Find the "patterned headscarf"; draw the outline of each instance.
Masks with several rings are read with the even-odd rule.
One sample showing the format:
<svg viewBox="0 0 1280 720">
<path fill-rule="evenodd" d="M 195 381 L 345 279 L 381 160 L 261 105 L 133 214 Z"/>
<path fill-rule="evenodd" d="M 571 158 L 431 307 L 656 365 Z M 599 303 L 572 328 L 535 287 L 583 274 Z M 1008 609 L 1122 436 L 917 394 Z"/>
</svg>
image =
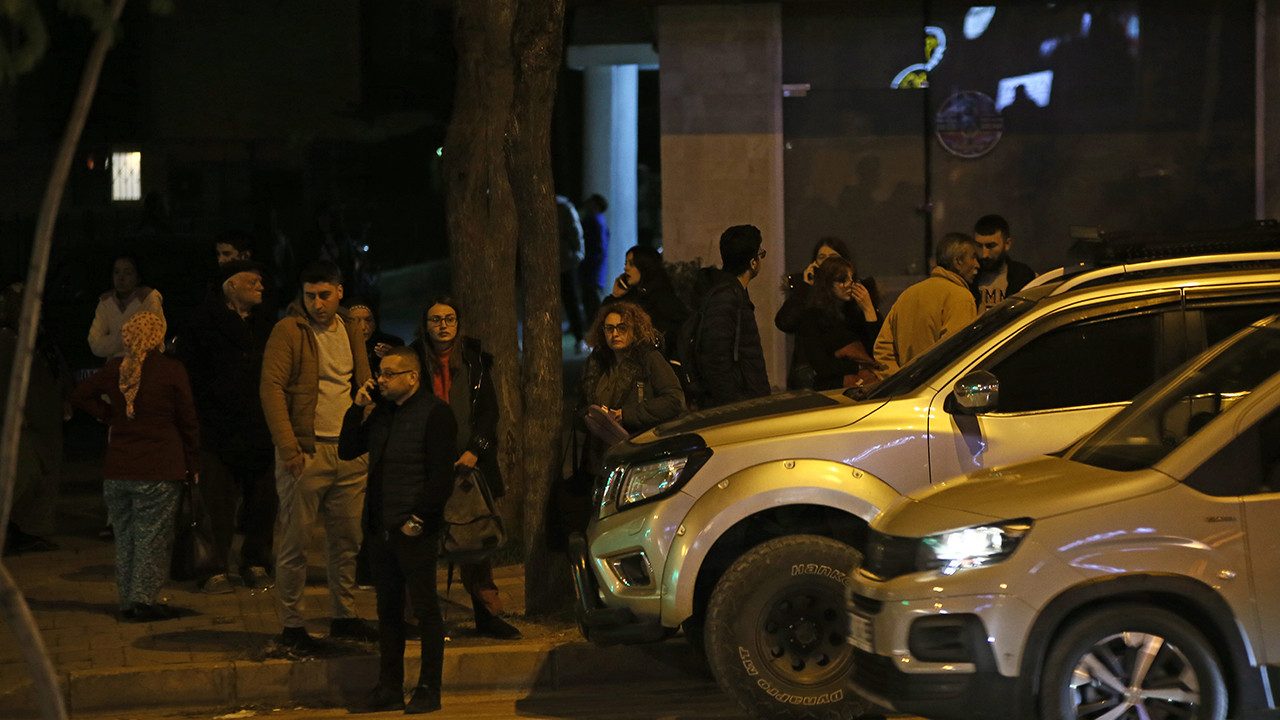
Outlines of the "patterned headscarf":
<svg viewBox="0 0 1280 720">
<path fill-rule="evenodd" d="M 152 350 L 163 347 L 166 324 L 162 318 L 148 311 L 138 311 L 122 326 L 122 338 L 126 353 L 121 363 L 119 377 L 119 388 L 125 398 L 127 418 L 133 419 L 135 415 L 134 402 L 140 386 L 143 363 L 148 353 Z"/>
</svg>

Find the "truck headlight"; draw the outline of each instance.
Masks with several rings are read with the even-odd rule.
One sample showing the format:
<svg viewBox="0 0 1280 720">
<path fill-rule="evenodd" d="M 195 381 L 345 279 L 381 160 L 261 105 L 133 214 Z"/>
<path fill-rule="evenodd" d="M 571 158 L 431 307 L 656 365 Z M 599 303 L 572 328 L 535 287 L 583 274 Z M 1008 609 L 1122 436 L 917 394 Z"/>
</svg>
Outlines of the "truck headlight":
<svg viewBox="0 0 1280 720">
<path fill-rule="evenodd" d="M 1006 559 L 1013 553 L 1032 526 L 1030 519 L 1024 518 L 985 525 L 956 529 L 922 538 L 917 552 L 917 569 L 922 570 L 938 569 L 946 576 L 963 569 L 994 564 Z"/>
<path fill-rule="evenodd" d="M 599 516 L 603 518 L 613 513 L 675 492 L 704 463 L 711 453 L 703 451 L 687 455 L 674 456 L 628 465 L 619 465 L 612 470 L 607 479 L 599 501 Z"/>
</svg>

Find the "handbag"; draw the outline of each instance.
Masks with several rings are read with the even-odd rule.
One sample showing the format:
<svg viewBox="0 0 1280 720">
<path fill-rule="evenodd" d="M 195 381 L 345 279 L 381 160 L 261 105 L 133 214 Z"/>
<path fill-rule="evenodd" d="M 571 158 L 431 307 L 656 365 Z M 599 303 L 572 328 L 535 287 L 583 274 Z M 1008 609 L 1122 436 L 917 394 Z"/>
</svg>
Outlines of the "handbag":
<svg viewBox="0 0 1280 720">
<path fill-rule="evenodd" d="M 177 581 L 187 581 L 201 579 L 223 572 L 225 565 L 216 546 L 213 535 L 211 520 L 198 483 L 184 480 L 175 518 L 175 536 L 170 567 L 170 578 Z"/>
<path fill-rule="evenodd" d="M 571 533 L 585 531 L 590 519 L 592 507 L 592 497 L 595 479 L 590 471 L 583 467 L 578 442 L 578 429 L 570 429 L 571 439 L 566 448 L 565 454 L 572 453 L 572 468 L 569 474 L 553 481 L 549 492 L 544 525 L 547 550 L 561 552 L 568 550 L 568 540 Z"/>
<path fill-rule="evenodd" d="M 444 506 L 439 557 L 451 563 L 475 563 L 485 559 L 505 544 L 507 537 L 502 517 L 487 481 L 477 467 L 455 466 L 454 488 Z"/>
</svg>

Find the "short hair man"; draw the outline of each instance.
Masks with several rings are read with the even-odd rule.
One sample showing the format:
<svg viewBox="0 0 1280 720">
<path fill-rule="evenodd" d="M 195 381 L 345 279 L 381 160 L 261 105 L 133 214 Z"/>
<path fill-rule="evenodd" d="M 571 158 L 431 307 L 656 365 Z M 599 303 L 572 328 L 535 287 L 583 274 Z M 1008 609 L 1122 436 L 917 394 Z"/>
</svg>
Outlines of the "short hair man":
<svg viewBox="0 0 1280 720">
<path fill-rule="evenodd" d="M 264 588 L 272 586 L 270 574 L 276 507 L 273 448 L 258 391 L 265 345 L 276 318 L 264 312 L 261 267 L 257 262 L 239 259 L 220 264 L 220 292 L 193 311 L 176 343 L 177 354 L 187 368 L 201 426 L 202 492 L 212 523 L 211 529 L 219 552 L 220 567 L 208 576 L 199 579 L 202 591 L 209 593 L 232 593 L 228 575 L 238 499 L 243 506 L 244 538 L 240 553 L 239 574 L 247 587 Z"/>
<path fill-rule="evenodd" d="M 979 245 L 973 238 L 963 233 L 948 233 L 939 243 L 935 251 L 936 265 L 926 279 L 907 288 L 899 297 L 890 310 L 874 344 L 874 358 L 884 366 L 882 377 L 891 374 L 942 339 L 956 333 L 975 319 L 977 315 L 974 299 L 968 288 L 977 275 L 979 266 Z"/>
<path fill-rule="evenodd" d="M 219 265 L 238 260 L 251 260 L 252 252 L 252 238 L 247 234 L 238 230 L 226 230 L 214 238 L 214 245 L 216 258 Z"/>
<path fill-rule="evenodd" d="M 974 236 L 980 247 L 980 269 L 973 286 L 979 314 L 986 311 L 1003 301 L 1007 296 L 1015 294 L 1029 283 L 1037 275 L 1030 267 L 1009 257 L 1008 252 L 1012 244 L 1009 225 L 1003 217 L 992 214 L 983 216 L 974 225 Z"/>
<path fill-rule="evenodd" d="M 368 453 L 369 466 L 368 487 L 362 517 L 376 589 L 379 624 L 380 667 L 378 684 L 350 710 L 354 712 L 379 712 L 404 709 L 410 715 L 439 709 L 444 646 L 444 629 L 436 591 L 437 555 L 444 505 L 452 491 L 457 429 L 451 408 L 429 389 L 424 390 L 420 360 L 413 348 L 392 348 L 383 358 L 378 380 L 368 380 L 359 390 L 342 423 L 339 457 L 356 458 Z M 408 706 L 404 701 L 405 601 L 406 589 L 421 632 L 421 661 L 419 679 Z M 365 419 L 364 409 L 375 406 Z"/>
<path fill-rule="evenodd" d="M 719 239 L 723 273 L 729 276 L 710 290 L 703 303 L 701 326 L 696 351 L 698 370 L 709 395 L 702 404 L 708 407 L 769 395 L 771 391 L 753 303 L 748 292 L 748 286 L 759 274 L 766 252 L 761 248 L 762 236 L 759 229 L 751 225 L 740 225 L 727 228 Z"/>
<path fill-rule="evenodd" d="M 266 345 L 259 393 L 275 450 L 280 533 L 276 564 L 276 592 L 283 629 L 281 644 L 303 655 L 316 649 L 304 626 L 303 599 L 307 566 L 306 552 L 311 528 L 323 515 L 327 539 L 327 571 L 332 610 L 331 636 L 374 641 L 378 633 L 357 618 L 354 597 L 356 555 L 361 541 L 360 514 L 365 490 L 367 461 L 364 457 L 344 460 L 338 456 L 338 441 L 344 417 L 357 392 L 370 378 L 363 338 L 339 303 L 343 296 L 342 275 L 335 264 L 317 260 L 300 273 L 302 297 L 290 304 L 284 317 L 274 327 Z"/>
</svg>

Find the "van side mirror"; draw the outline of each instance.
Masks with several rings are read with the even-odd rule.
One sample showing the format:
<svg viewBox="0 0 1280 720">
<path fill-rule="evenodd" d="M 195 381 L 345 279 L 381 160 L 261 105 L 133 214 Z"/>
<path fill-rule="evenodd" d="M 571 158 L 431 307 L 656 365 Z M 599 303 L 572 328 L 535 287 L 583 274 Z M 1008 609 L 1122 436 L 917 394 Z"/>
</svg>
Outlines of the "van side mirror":
<svg viewBox="0 0 1280 720">
<path fill-rule="evenodd" d="M 999 405 L 999 382 L 997 376 L 987 371 L 981 370 L 967 374 L 955 383 L 952 394 L 954 398 L 954 408 L 959 413 L 975 415 L 996 410 Z"/>
</svg>

